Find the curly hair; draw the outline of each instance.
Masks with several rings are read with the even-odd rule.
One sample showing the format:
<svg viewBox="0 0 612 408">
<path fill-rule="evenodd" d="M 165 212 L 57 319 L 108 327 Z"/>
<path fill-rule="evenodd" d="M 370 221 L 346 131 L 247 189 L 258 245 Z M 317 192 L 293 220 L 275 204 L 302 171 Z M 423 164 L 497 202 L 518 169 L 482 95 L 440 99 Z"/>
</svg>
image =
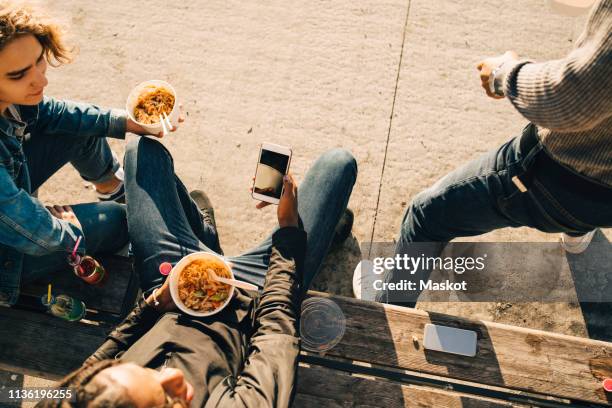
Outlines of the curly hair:
<svg viewBox="0 0 612 408">
<path fill-rule="evenodd" d="M 121 360 L 107 359 L 84 365 L 80 368 L 66 376 L 57 386 L 60 388 L 69 388 L 73 389 L 76 395 L 76 401 L 60 400 L 47 400 L 37 403 L 36 408 L 136 408 L 136 406 L 129 396 L 126 388 L 122 385 L 113 381 L 104 381 L 96 377 L 99 373 L 107 368 L 122 364 Z M 159 408 L 178 408 L 187 407 L 186 402 L 180 399 L 172 399 Z"/>
<path fill-rule="evenodd" d="M 72 61 L 73 55 L 75 48 L 67 46 L 63 40 L 63 32 L 60 27 L 52 22 L 42 13 L 24 5 L 17 5 L 9 1 L 0 1 L 0 51 L 9 43 L 13 40 L 21 36 L 30 34 L 35 36 L 42 46 L 45 57 L 48 63 L 53 66 L 58 66 Z"/>
</svg>

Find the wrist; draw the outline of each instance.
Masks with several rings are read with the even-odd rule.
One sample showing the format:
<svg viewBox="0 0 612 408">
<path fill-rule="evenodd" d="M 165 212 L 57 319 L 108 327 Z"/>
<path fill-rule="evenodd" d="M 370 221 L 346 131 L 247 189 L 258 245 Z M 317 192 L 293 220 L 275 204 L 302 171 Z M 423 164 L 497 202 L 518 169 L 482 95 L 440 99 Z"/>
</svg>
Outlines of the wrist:
<svg viewBox="0 0 612 408">
<path fill-rule="evenodd" d="M 167 286 L 161 286 L 163 287 L 155 288 L 150 294 L 145 301 L 148 305 L 159 311 L 160 310 L 165 310 L 172 301 L 172 299 Z"/>
<path fill-rule="evenodd" d="M 498 96 L 505 96 L 505 86 L 507 77 L 509 73 L 512 69 L 518 62 L 518 60 L 513 58 L 510 56 L 504 60 L 496 67 L 492 70 L 490 82 L 490 88 L 493 93 Z"/>
<path fill-rule="evenodd" d="M 291 227 L 298 227 L 299 224 L 297 219 L 279 219 L 279 226 L 280 228 Z"/>
</svg>

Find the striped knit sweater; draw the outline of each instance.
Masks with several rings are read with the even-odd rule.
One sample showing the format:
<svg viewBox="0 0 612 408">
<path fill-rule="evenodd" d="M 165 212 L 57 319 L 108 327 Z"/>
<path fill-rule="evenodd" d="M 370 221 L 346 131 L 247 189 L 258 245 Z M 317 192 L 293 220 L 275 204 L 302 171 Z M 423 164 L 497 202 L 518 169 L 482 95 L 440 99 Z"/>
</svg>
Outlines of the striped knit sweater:
<svg viewBox="0 0 612 408">
<path fill-rule="evenodd" d="M 565 58 L 541 63 L 522 61 L 503 70 L 507 73 L 504 84 L 504 93 L 522 115 L 537 126 L 540 139 L 550 156 L 571 170 L 601 184 L 612 187 L 612 0 L 600 0 L 593 8 L 585 28 L 574 48 Z"/>
</svg>

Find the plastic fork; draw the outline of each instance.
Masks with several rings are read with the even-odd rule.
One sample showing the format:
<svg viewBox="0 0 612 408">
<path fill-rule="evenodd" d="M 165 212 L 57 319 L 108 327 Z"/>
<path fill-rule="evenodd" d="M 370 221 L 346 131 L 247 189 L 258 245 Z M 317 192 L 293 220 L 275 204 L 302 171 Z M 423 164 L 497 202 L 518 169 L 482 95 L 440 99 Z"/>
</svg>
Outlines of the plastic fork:
<svg viewBox="0 0 612 408">
<path fill-rule="evenodd" d="M 207 271 L 213 279 L 217 281 L 246 290 L 253 291 L 258 291 L 259 288 L 255 285 L 242 281 L 234 279 L 220 277 L 211 269 L 207 269 Z"/>
</svg>

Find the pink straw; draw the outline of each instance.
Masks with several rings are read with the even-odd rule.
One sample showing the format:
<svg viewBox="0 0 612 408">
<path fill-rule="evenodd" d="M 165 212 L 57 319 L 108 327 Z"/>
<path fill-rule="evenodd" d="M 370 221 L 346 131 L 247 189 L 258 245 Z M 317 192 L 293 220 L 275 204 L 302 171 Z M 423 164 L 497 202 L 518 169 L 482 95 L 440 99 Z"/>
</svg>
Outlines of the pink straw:
<svg viewBox="0 0 612 408">
<path fill-rule="evenodd" d="M 72 252 L 72 257 L 73 259 L 76 255 L 76 252 L 81 241 L 82 237 L 83 236 L 79 236 L 76 241 L 74 248 Z"/>
</svg>

